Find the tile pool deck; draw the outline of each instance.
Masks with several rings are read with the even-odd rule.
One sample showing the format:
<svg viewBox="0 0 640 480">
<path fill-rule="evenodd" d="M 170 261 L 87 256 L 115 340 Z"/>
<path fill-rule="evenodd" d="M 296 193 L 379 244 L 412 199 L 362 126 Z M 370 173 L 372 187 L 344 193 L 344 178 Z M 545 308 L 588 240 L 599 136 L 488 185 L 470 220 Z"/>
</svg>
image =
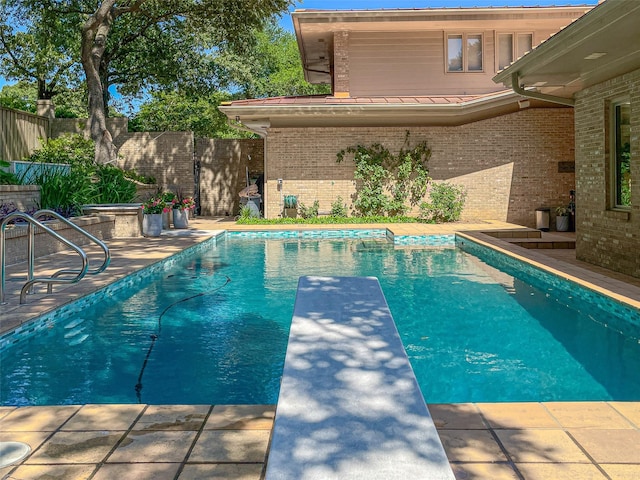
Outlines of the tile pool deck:
<svg viewBox="0 0 640 480">
<path fill-rule="evenodd" d="M 0 469 L 0 478 L 15 479 L 178 479 L 261 479 L 276 406 L 237 406 L 81 405 L 41 407 L 0 407 L 0 441 L 21 441 L 30 444 L 33 453 L 21 463 Z M 449 460 L 458 479 L 625 479 L 640 479 L 640 402 L 550 402 L 546 403 L 450 404 L 428 405 Z M 0 307 L 0 333 L 8 331 L 31 318 L 78 298 L 132 272 L 206 239 L 211 230 L 248 230 L 257 227 L 242 227 L 215 219 L 196 219 L 187 231 L 173 231 L 159 238 L 122 239 L 109 241 L 113 263 L 102 276 L 83 279 L 79 284 L 54 288 L 54 293 L 19 306 L 17 302 L 17 278 L 24 273 L 24 266 L 7 269 L 7 304 Z M 572 250 L 528 250 L 482 234 L 475 234 L 478 239 L 519 255 L 531 262 L 547 266 L 592 288 L 611 291 L 620 299 L 638 307 L 640 303 L 640 280 L 593 267 L 577 261 Z M 505 223 L 492 222 L 481 224 L 429 225 L 414 224 L 382 225 L 398 235 L 448 234 L 456 231 L 480 231 L 518 228 Z"/>
</svg>

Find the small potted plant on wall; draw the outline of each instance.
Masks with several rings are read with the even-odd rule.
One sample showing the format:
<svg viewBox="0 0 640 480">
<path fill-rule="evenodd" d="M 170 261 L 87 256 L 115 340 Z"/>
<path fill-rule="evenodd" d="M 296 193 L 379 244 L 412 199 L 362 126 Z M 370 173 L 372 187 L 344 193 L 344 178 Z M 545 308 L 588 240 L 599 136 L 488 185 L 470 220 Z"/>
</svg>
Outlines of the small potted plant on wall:
<svg viewBox="0 0 640 480">
<path fill-rule="evenodd" d="M 569 220 L 570 212 L 569 207 L 561 206 L 556 208 L 555 212 L 556 214 L 556 231 L 561 232 L 565 232 L 569 230 Z"/>
<path fill-rule="evenodd" d="M 297 198 L 295 195 L 285 195 L 284 198 L 284 217 L 289 218 L 297 218 L 297 211 L 298 207 Z"/>
</svg>

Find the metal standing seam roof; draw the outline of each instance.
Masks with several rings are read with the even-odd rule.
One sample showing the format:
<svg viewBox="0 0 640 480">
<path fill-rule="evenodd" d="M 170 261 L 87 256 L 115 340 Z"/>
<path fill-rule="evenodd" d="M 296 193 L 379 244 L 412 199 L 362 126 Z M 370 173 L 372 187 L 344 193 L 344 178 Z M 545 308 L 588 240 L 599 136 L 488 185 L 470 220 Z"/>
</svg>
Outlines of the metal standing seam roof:
<svg viewBox="0 0 640 480">
<path fill-rule="evenodd" d="M 289 96 L 272 97 L 256 99 L 251 99 L 235 100 L 230 102 L 226 102 L 222 105 L 243 106 L 281 106 L 290 105 L 294 106 L 315 105 L 337 105 L 374 104 L 389 105 L 400 104 L 429 105 L 438 104 L 442 105 L 447 104 L 460 104 L 488 97 L 492 97 L 501 92 L 495 92 L 491 94 L 473 95 L 442 95 L 420 96 L 396 96 L 354 97 L 342 98 L 329 95 Z"/>
</svg>

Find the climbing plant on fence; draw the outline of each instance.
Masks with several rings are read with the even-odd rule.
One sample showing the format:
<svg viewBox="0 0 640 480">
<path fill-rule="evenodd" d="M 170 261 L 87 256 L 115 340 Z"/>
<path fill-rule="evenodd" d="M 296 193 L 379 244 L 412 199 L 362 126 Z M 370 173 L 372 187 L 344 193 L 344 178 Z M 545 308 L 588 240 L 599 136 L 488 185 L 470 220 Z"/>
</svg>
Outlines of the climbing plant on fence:
<svg viewBox="0 0 640 480">
<path fill-rule="evenodd" d="M 364 216 L 378 215 L 387 216 L 396 216 L 406 214 L 412 206 L 416 205 L 421 201 L 427 190 L 427 186 L 430 180 L 428 166 L 428 161 L 432 153 L 425 140 L 412 147 L 409 147 L 409 132 L 406 132 L 404 146 L 395 154 L 378 142 L 367 146 L 361 145 L 352 146 L 337 152 L 337 163 L 341 162 L 348 156 L 352 155 L 356 166 L 354 177 L 356 181 L 356 191 L 353 197 L 353 205 L 357 214 Z"/>
</svg>

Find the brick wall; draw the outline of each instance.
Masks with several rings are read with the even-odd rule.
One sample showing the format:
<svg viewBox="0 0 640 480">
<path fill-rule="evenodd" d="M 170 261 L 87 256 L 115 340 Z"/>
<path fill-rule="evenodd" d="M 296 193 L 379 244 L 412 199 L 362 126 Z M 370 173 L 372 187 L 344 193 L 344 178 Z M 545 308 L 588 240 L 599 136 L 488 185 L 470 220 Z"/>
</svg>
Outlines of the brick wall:
<svg viewBox="0 0 640 480">
<path fill-rule="evenodd" d="M 412 145 L 425 139 L 433 152 L 429 165 L 431 177 L 436 181 L 446 181 L 465 186 L 469 193 L 462 219 L 494 219 L 535 227 L 535 209 L 542 206 L 551 207 L 568 204 L 570 190 L 575 188 L 574 173 L 558 173 L 558 162 L 573 162 L 574 154 L 573 109 L 527 109 L 512 114 L 455 127 L 434 127 L 410 128 Z M 267 140 L 266 203 L 266 216 L 273 219 L 282 213 L 282 195 L 297 195 L 300 202 L 308 206 L 318 199 L 321 211 L 328 211 L 335 198 L 341 196 L 351 207 L 351 196 L 354 192 L 353 163 L 350 159 L 340 164 L 336 164 L 336 154 L 340 149 L 360 143 L 366 145 L 379 142 L 395 153 L 403 146 L 406 128 L 321 128 L 269 129 Z M 282 191 L 277 186 L 277 178 L 283 178 Z"/>
<path fill-rule="evenodd" d="M 141 174 L 155 177 L 159 189 L 163 191 L 168 190 L 179 192 L 186 197 L 195 195 L 194 154 L 193 146 L 194 142 L 193 132 L 138 132 L 121 134 L 113 141 L 118 149 L 118 166 L 128 170 L 134 170 Z"/>
<path fill-rule="evenodd" d="M 40 202 L 40 186 L 36 185 L 0 185 L 0 205 L 12 203 L 19 211 L 28 211 L 37 208 Z"/>
<path fill-rule="evenodd" d="M 576 96 L 575 117 L 576 141 L 576 231 L 576 254 L 579 259 L 640 278 L 640 185 L 637 174 L 640 170 L 640 89 L 640 69 L 636 71 L 584 90 Z M 633 177 L 631 197 L 633 206 L 630 211 L 618 211 L 610 208 L 611 204 L 609 193 L 609 148 L 607 144 L 608 102 L 626 94 L 631 101 L 631 170 Z"/>
<path fill-rule="evenodd" d="M 50 120 L 51 138 L 56 138 L 65 133 L 71 133 L 84 134 L 87 126 L 88 119 L 60 118 L 53 118 Z M 108 130 L 114 139 L 120 135 L 128 131 L 128 118 L 122 117 L 115 118 L 106 118 L 106 125 Z"/>
<path fill-rule="evenodd" d="M 215 139 L 197 138 L 196 143 L 196 159 L 200 161 L 201 168 L 200 175 L 200 186 L 201 214 L 207 216 L 217 216 L 238 215 L 240 207 L 240 200 L 238 193 L 246 186 L 246 172 L 248 167 L 250 179 L 252 183 L 264 170 L 264 141 L 260 139 Z"/>
</svg>

